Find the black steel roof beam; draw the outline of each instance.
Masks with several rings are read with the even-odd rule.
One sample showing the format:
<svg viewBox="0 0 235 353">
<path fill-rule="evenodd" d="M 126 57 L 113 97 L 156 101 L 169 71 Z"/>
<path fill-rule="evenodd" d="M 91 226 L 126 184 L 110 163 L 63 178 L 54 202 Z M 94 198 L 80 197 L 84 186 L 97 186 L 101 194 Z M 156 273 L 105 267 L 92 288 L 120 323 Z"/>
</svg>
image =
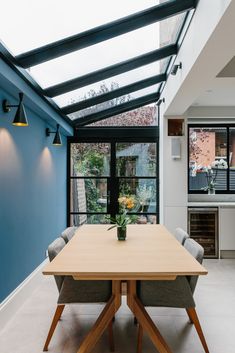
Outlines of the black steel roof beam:
<svg viewBox="0 0 235 353">
<path fill-rule="evenodd" d="M 66 114 L 70 114 L 77 111 L 96 105 L 104 102 L 130 93 L 139 90 L 153 85 L 164 81 L 166 80 L 166 73 L 158 75 L 127 85 L 122 87 L 100 95 L 75 103 L 61 108 L 62 113 Z"/>
<path fill-rule="evenodd" d="M 196 4 L 196 0 L 171 0 L 136 13 L 111 22 L 94 28 L 55 42 L 46 45 L 16 56 L 18 63 L 25 68 L 30 67 L 72 52 L 98 43 L 123 34 L 165 19 L 190 9 L 195 8 Z"/>
<path fill-rule="evenodd" d="M 72 122 L 75 128 L 78 126 L 82 126 L 108 118 L 131 110 L 136 109 L 142 106 L 155 102 L 159 99 L 159 94 L 158 92 L 156 93 L 150 94 L 133 100 L 122 104 L 117 105 L 111 108 L 95 113 L 93 113 L 84 117 L 75 119 Z"/>
<path fill-rule="evenodd" d="M 169 56 L 177 54 L 177 44 L 172 44 L 136 57 L 107 67 L 87 74 L 61 83 L 50 87 L 44 90 L 44 94 L 47 96 L 52 97 L 66 93 L 66 92 L 74 90 L 96 82 L 101 81 L 107 78 L 126 72 L 162 59 Z"/>
</svg>

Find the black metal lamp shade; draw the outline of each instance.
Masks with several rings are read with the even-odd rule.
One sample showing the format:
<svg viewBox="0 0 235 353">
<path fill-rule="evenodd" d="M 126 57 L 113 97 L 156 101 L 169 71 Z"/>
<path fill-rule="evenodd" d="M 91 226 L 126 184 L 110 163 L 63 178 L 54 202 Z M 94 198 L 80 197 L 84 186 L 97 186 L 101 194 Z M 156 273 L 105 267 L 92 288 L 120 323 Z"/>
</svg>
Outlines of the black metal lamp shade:
<svg viewBox="0 0 235 353">
<path fill-rule="evenodd" d="M 46 128 L 46 135 L 47 137 L 50 136 L 51 133 L 55 133 L 55 136 L 52 144 L 55 146 L 61 146 L 62 144 L 61 137 L 59 131 L 59 124 L 57 124 L 56 131 L 50 131 L 49 128 Z"/>
<path fill-rule="evenodd" d="M 53 145 L 60 146 L 62 145 L 61 137 L 59 131 L 59 126 L 57 123 L 57 128 L 53 142 Z"/>
<path fill-rule="evenodd" d="M 16 113 L 14 119 L 12 123 L 12 125 L 17 126 L 26 126 L 30 125 L 28 123 L 27 117 L 23 103 L 23 93 L 20 92 L 19 95 L 19 104 L 15 105 L 12 105 L 6 100 L 3 101 L 3 111 L 7 113 L 8 111 L 9 113 L 11 109 L 9 108 L 13 107 L 17 107 Z"/>
<path fill-rule="evenodd" d="M 12 123 L 13 125 L 18 126 L 28 126 L 28 122 L 27 117 L 24 106 L 22 102 L 23 97 L 23 93 L 21 99 L 21 93 L 20 95 L 20 102 L 16 112 L 15 117 Z"/>
</svg>

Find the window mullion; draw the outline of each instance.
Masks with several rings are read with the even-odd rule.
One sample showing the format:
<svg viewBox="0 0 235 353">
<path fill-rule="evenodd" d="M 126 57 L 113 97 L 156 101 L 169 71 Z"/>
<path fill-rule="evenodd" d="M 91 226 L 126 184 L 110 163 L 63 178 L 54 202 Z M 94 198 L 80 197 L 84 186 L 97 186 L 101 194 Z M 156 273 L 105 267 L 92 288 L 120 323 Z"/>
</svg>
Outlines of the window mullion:
<svg viewBox="0 0 235 353">
<path fill-rule="evenodd" d="M 230 136 L 229 132 L 230 132 L 229 126 L 227 126 L 227 167 L 228 165 L 227 172 L 227 192 L 230 192 L 230 163 L 229 159 L 230 153 Z"/>
</svg>

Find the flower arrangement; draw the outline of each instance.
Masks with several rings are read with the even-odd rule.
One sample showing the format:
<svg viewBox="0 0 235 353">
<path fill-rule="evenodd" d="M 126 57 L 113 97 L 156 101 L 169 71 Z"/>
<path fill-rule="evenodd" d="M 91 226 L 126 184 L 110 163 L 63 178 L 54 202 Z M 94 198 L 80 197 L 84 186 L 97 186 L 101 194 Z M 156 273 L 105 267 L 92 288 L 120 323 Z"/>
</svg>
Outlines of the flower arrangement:
<svg viewBox="0 0 235 353">
<path fill-rule="evenodd" d="M 118 201 L 120 208 L 124 210 L 126 209 L 131 210 L 135 205 L 135 200 L 133 196 L 123 196 L 119 197 Z"/>
<path fill-rule="evenodd" d="M 135 200 L 133 196 L 123 196 L 119 197 L 118 201 L 120 208 L 120 214 L 116 215 L 114 218 L 110 217 L 109 219 L 113 225 L 107 229 L 110 230 L 115 227 L 117 227 L 118 234 L 118 240 L 125 240 L 126 236 L 126 229 L 127 225 L 135 222 L 137 218 L 137 217 L 133 215 L 128 217 L 127 212 L 130 211 L 135 205 Z"/>
<path fill-rule="evenodd" d="M 210 167 L 212 166 L 207 166 L 209 167 L 204 167 L 203 171 L 207 172 L 206 173 L 207 182 L 207 186 L 203 187 L 202 190 L 207 191 L 209 192 L 207 193 L 214 193 L 216 184 L 217 169 L 215 173 L 214 173 L 212 168 Z"/>
<path fill-rule="evenodd" d="M 191 175 L 192 177 L 196 177 L 197 173 L 200 172 L 209 172 L 207 171 L 212 169 L 212 168 L 216 170 L 217 169 L 226 169 L 228 168 L 228 164 L 227 163 L 224 159 L 219 159 L 221 160 L 216 160 L 206 167 L 199 164 L 198 166 L 195 162 L 195 164 L 191 166 Z"/>
<path fill-rule="evenodd" d="M 222 169 L 226 169 L 228 168 L 228 164 L 227 163 L 224 159 L 219 159 L 221 160 L 212 162 L 211 167 L 214 168 Z"/>
<path fill-rule="evenodd" d="M 197 172 L 206 172 L 207 186 L 200 188 L 205 191 L 208 191 L 208 193 L 213 194 L 215 193 L 215 189 L 216 185 L 217 185 L 216 180 L 218 169 L 227 169 L 228 167 L 227 162 L 223 159 L 219 159 L 221 160 L 216 160 L 209 165 L 204 167 L 199 165 L 195 165 L 192 170 L 192 176 L 196 176 Z"/>
</svg>

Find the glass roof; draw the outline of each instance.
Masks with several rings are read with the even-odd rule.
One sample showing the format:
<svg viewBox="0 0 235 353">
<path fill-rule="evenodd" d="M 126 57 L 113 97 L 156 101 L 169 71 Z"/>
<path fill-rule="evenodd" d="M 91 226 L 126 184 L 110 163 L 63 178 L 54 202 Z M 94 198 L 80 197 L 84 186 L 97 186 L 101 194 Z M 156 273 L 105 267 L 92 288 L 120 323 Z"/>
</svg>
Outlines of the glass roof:
<svg viewBox="0 0 235 353">
<path fill-rule="evenodd" d="M 107 119 L 100 120 L 94 123 L 88 124 L 87 127 L 109 127 L 107 126 L 119 127 L 124 126 L 122 127 L 129 126 L 154 126 L 158 125 L 157 116 L 157 108 L 156 104 L 150 104 L 141 107 L 137 109 L 132 110 L 128 112 L 116 115 L 111 117 Z"/>
<path fill-rule="evenodd" d="M 145 27 L 139 29 L 111 39 L 86 48 L 38 65 L 30 68 L 30 72 L 40 85 L 44 88 L 69 80 L 75 77 L 83 75 L 106 67 L 151 51 L 159 47 L 158 28 L 158 24 L 153 24 L 153 25 Z"/>
<path fill-rule="evenodd" d="M 99 95 L 105 93 L 104 90 L 109 91 L 115 88 L 120 88 L 124 86 L 156 75 L 164 71 L 166 67 L 167 63 L 169 59 L 167 58 L 157 62 L 129 71 L 125 73 L 114 76 L 102 81 L 97 82 L 67 93 L 54 97 L 54 101 L 58 104 L 59 107 L 63 107 L 74 103 L 79 101 L 83 101 L 95 95 Z"/>
<path fill-rule="evenodd" d="M 81 110 L 68 115 L 72 120 L 75 119 L 87 116 L 87 115 L 95 113 L 103 110 L 108 109 L 123 103 L 128 102 L 146 95 L 149 94 L 157 92 L 160 84 L 156 84 L 129 94 L 118 97 L 111 100 L 108 100 L 104 102 Z"/>
<path fill-rule="evenodd" d="M 92 0 L 81 1 L 75 0 L 64 1 L 52 0 L 44 0 L 36 1 L 28 0 L 14 1 L 10 0 L 1 2 L 1 12 L 7 14 L 11 9 L 10 19 L 10 23 L 15 25 L 9 25 L 9 16 L 2 16 L 0 23 L 0 27 L 1 39 L 13 53 L 15 55 L 25 52 L 30 50 L 98 26 L 156 5 L 160 2 L 165 2 L 166 0 L 162 1 L 156 0 L 121 0 L 117 1 L 103 0 L 96 1 Z"/>
<path fill-rule="evenodd" d="M 1 39 L 15 56 L 22 53 L 21 57 L 16 57 L 18 64 L 24 67 L 30 66 L 27 70 L 37 83 L 42 89 L 39 94 L 49 95 L 59 107 L 68 112 L 68 106 L 94 97 L 92 102 L 88 102 L 86 108 L 80 106 L 70 109 L 68 117 L 72 120 L 89 115 L 117 105 L 122 105 L 136 99 L 141 98 L 135 106 L 152 102 L 158 99 L 159 94 L 147 97 L 153 93 L 159 93 L 162 80 L 166 80 L 166 75 L 162 75 L 160 80 L 150 81 L 153 77 L 166 72 L 167 67 L 173 55 L 177 54 L 177 45 L 178 35 L 189 11 L 195 6 L 195 2 L 190 0 L 184 2 L 183 9 L 181 0 L 121 0 L 117 2 L 108 0 L 93 1 L 89 0 L 81 2 L 74 0 L 66 2 L 55 0 L 43 0 L 39 2 L 27 0 L 21 0 L 20 2 L 14 1 L 14 10 L 11 14 L 11 21 L 15 26 L 9 26 L 9 19 L 6 15 L 1 19 L 0 26 Z M 90 38 L 77 36 L 71 48 L 71 41 L 65 41 L 69 37 L 116 20 L 116 27 L 106 27 L 110 34 L 105 37 L 105 31 L 101 33 L 96 31 Z M 103 103 L 99 96 L 117 89 L 119 97 L 112 98 L 108 96 Z M 2 4 L 1 11 L 7 13 L 11 4 L 11 0 Z M 137 27 L 133 27 L 128 21 L 123 21 L 122 18 L 131 15 L 131 23 L 136 23 Z M 37 53 L 30 56 L 23 54 L 37 47 Z M 154 7 L 141 15 L 141 23 L 136 13 Z M 39 47 L 52 43 L 50 48 L 45 51 Z M 126 95 L 125 91 L 127 85 L 133 85 Z M 64 39 L 63 43 L 53 45 L 53 42 Z M 161 5 L 159 9 L 155 5 L 165 3 L 163 11 Z M 126 61 L 132 61 L 127 65 L 118 65 Z M 112 65 L 116 65 L 113 71 L 107 70 Z M 99 70 L 106 70 L 106 72 L 98 75 Z M 163 54 L 159 54 L 160 48 L 164 48 Z M 85 76 L 89 76 L 81 82 L 78 81 Z M 71 111 L 81 108 L 82 110 L 71 113 Z M 154 56 L 146 55 L 154 51 Z M 94 45 L 95 37 L 99 42 Z M 143 26 L 135 30 L 140 24 Z M 120 22 L 122 27 L 119 33 Z M 113 35 L 113 29 L 117 31 Z M 56 84 L 60 86 L 55 89 Z M 21 61 L 23 56 L 25 61 Z"/>
<path fill-rule="evenodd" d="M 164 37 L 160 37 L 159 23 L 153 24 L 111 39 L 72 53 L 60 57 L 35 66 L 30 69 L 30 73 L 36 80 L 43 89 L 57 84 L 86 74 L 135 57 L 152 51 L 160 47 L 162 39 L 164 42 L 164 46 L 173 43 L 178 32 L 178 28 L 182 22 L 185 14 L 180 14 L 174 17 L 174 32 L 172 27 L 168 25 L 168 20 L 165 20 L 160 23 L 162 27 L 167 26 L 168 30 L 165 33 Z"/>
</svg>

